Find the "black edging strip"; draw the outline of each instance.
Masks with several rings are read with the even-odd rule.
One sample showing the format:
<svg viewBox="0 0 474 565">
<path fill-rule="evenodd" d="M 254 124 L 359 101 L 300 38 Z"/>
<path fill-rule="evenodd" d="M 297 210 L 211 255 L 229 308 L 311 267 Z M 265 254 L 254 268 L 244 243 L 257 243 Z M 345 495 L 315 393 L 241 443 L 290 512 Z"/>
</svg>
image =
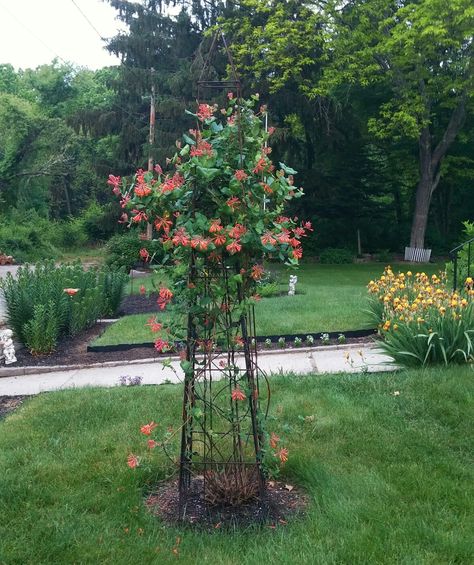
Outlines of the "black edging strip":
<svg viewBox="0 0 474 565">
<path fill-rule="evenodd" d="M 363 329 L 359 330 L 338 331 L 328 332 L 320 332 L 314 333 L 310 332 L 301 334 L 285 334 L 265 336 L 257 336 L 256 339 L 257 343 L 263 343 L 268 339 L 270 339 L 272 343 L 277 343 L 280 338 L 284 338 L 287 344 L 294 342 L 295 338 L 300 338 L 304 345 L 308 345 L 305 342 L 308 335 L 314 336 L 314 342 L 320 342 L 320 338 L 322 334 L 328 334 L 329 339 L 337 339 L 340 334 L 342 334 L 347 338 L 352 338 L 367 337 L 377 333 L 377 329 Z M 154 342 L 145 342 L 143 343 L 124 344 L 96 346 L 88 345 L 87 348 L 87 352 L 101 352 L 124 351 L 137 348 L 154 348 Z"/>
</svg>

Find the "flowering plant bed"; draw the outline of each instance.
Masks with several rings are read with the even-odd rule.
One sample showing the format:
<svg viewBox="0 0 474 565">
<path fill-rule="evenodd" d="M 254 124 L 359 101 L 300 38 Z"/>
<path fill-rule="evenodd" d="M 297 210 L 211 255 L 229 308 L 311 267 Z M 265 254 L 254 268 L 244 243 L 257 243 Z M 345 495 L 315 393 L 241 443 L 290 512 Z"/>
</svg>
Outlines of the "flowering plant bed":
<svg viewBox="0 0 474 565">
<path fill-rule="evenodd" d="M 474 360 L 474 280 L 470 277 L 466 278 L 463 288 L 455 292 L 448 286 L 445 273 L 434 274 L 430 277 L 425 272 L 413 273 L 411 271 L 396 273 L 388 266 L 380 278 L 369 282 L 368 289 L 373 298 L 370 304 L 373 320 L 377 323 L 383 338 L 381 346 L 398 364 L 410 366 L 423 366 L 432 364 L 469 363 Z"/>
</svg>

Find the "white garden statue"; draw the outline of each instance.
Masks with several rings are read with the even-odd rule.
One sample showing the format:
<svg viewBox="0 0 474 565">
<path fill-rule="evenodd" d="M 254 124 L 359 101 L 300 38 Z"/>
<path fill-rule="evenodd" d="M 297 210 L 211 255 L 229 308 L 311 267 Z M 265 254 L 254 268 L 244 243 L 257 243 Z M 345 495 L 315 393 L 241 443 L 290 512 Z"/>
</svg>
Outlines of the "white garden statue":
<svg viewBox="0 0 474 565">
<path fill-rule="evenodd" d="M 288 295 L 290 296 L 294 296 L 296 291 L 296 285 L 298 278 L 296 275 L 290 275 L 289 282 L 289 288 Z"/>
<path fill-rule="evenodd" d="M 4 359 L 6 365 L 17 362 L 15 354 L 15 350 L 12 337 L 14 333 L 9 328 L 4 330 L 0 330 L 0 360 Z"/>
</svg>

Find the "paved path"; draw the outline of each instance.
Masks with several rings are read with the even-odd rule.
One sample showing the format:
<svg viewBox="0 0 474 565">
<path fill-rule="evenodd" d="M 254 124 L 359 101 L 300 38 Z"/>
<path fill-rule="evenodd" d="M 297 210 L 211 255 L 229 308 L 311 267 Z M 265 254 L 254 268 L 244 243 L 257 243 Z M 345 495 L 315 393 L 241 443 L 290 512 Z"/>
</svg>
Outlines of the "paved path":
<svg viewBox="0 0 474 565">
<path fill-rule="evenodd" d="M 120 376 L 142 377 L 142 384 L 161 384 L 167 382 L 177 383 L 183 379 L 183 373 L 177 359 L 172 360 L 171 367 L 163 367 L 159 360 L 151 359 L 131 362 L 102 364 L 93 367 L 45 372 L 43 367 L 41 372 L 0 377 L 0 396 L 29 395 L 47 391 L 89 386 L 110 387 L 119 385 Z M 268 374 L 288 373 L 301 374 L 312 374 L 368 371 L 372 372 L 379 371 L 395 370 L 394 366 L 389 364 L 390 359 L 372 347 L 336 346 L 310 348 L 294 350 L 283 350 L 260 353 L 258 359 L 259 367 Z M 238 360 L 238 365 L 243 366 L 243 358 L 241 355 Z"/>
</svg>

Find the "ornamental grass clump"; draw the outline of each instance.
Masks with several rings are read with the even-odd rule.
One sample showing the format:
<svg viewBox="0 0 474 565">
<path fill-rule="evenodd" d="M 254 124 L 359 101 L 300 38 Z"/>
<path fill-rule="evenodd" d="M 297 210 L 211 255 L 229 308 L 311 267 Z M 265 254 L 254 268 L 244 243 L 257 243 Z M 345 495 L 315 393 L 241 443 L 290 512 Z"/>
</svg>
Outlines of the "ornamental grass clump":
<svg viewBox="0 0 474 565">
<path fill-rule="evenodd" d="M 369 282 L 368 289 L 371 295 L 370 306 L 371 317 L 377 324 L 383 339 L 381 346 L 398 364 L 406 366 L 424 366 L 428 365 L 472 362 L 474 358 L 474 283 L 472 278 L 467 278 L 462 289 L 454 293 L 447 287 L 446 274 L 428 276 L 424 272 L 413 274 L 411 272 L 395 274 L 388 266 L 380 278 Z"/>
</svg>

